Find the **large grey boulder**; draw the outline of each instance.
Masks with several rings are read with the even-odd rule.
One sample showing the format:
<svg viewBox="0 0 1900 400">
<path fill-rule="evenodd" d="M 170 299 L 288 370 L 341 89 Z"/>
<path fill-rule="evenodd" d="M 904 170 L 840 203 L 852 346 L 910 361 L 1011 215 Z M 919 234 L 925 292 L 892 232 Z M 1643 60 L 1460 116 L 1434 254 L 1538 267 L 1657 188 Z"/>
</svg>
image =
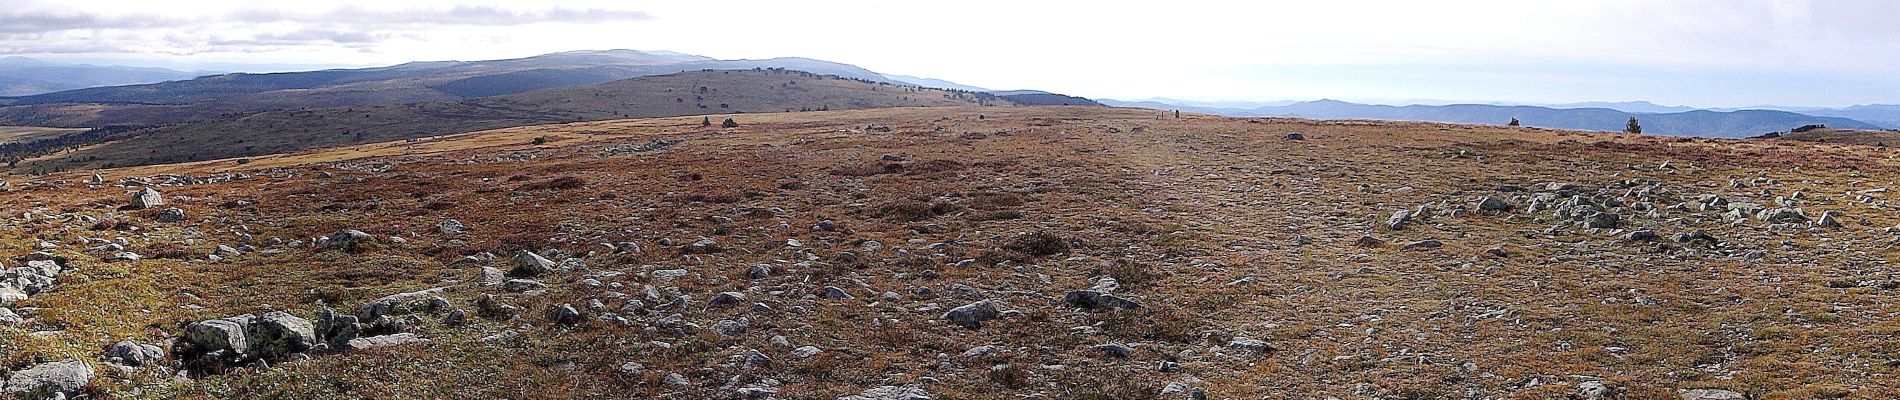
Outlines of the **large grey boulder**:
<svg viewBox="0 0 1900 400">
<path fill-rule="evenodd" d="M 1756 218 L 1764 222 L 1779 224 L 1780 223 L 1800 223 L 1807 222 L 1809 219 L 1801 209 L 1782 207 L 1781 208 L 1765 209 L 1755 214 Z"/>
<path fill-rule="evenodd" d="M 164 351 L 159 346 L 139 343 L 128 340 L 117 343 L 110 347 L 104 355 L 107 361 L 126 366 L 135 367 L 153 365 L 164 358 Z"/>
<path fill-rule="evenodd" d="M 1512 204 L 1496 196 L 1484 196 L 1477 201 L 1475 206 L 1480 213 L 1485 213 L 1490 214 L 1507 212 L 1514 208 Z"/>
<path fill-rule="evenodd" d="M 360 246 L 374 240 L 374 236 L 362 231 L 353 229 L 347 229 L 331 235 L 326 238 L 326 243 L 329 248 L 353 252 L 359 250 Z"/>
<path fill-rule="evenodd" d="M 185 327 L 184 341 L 193 346 L 193 354 L 210 354 L 223 351 L 233 360 L 248 355 L 251 346 L 247 336 L 250 322 L 255 318 L 247 314 L 242 316 L 193 322 Z"/>
<path fill-rule="evenodd" d="M 525 250 L 520 250 L 512 259 L 514 267 L 509 271 L 508 275 L 516 277 L 535 277 L 553 271 L 556 265 L 555 263 L 535 253 Z"/>
<path fill-rule="evenodd" d="M 1001 313 L 994 300 L 984 300 L 954 308 L 945 313 L 942 318 L 956 325 L 971 329 L 981 328 L 983 322 L 1000 317 Z"/>
<path fill-rule="evenodd" d="M 96 373 L 90 364 L 76 359 L 62 361 L 40 364 L 14 373 L 7 378 L 0 393 L 5 393 L 25 399 L 50 399 L 78 397 Z"/>
<path fill-rule="evenodd" d="M 0 306 L 6 306 L 14 303 L 23 301 L 28 298 L 28 294 L 9 285 L 0 282 Z"/>
<path fill-rule="evenodd" d="M 252 322 L 246 336 L 251 348 L 251 354 L 261 358 L 272 359 L 309 350 L 318 342 L 314 324 L 307 320 L 281 311 L 274 311 L 262 315 Z"/>
<path fill-rule="evenodd" d="M 325 309 L 319 312 L 315 328 L 318 340 L 330 351 L 341 351 L 349 341 L 358 338 L 362 332 L 362 327 L 356 316 L 339 314 L 329 309 Z"/>
<path fill-rule="evenodd" d="M 20 326 L 26 324 L 26 320 L 21 316 L 10 309 L 6 308 L 0 308 L 0 327 L 15 326 Z"/>
<path fill-rule="evenodd" d="M 442 294 L 446 293 L 448 287 L 438 287 L 419 291 L 400 293 L 386 296 L 366 303 L 357 310 L 356 315 L 357 319 L 362 322 L 368 322 L 375 321 L 385 316 L 395 316 L 406 315 L 421 312 L 431 312 L 443 309 L 449 305 L 446 300 L 438 300 Z"/>
<path fill-rule="evenodd" d="M 920 385 L 914 385 L 900 386 L 885 386 L 868 389 L 857 395 L 843 396 L 837 400 L 934 400 L 933 396 Z"/>
<path fill-rule="evenodd" d="M 164 210 L 154 217 L 155 220 L 161 222 L 179 222 L 187 220 L 187 214 L 180 208 L 172 207 Z"/>
<path fill-rule="evenodd" d="M 146 209 L 166 204 L 165 203 L 163 196 L 157 191 L 148 187 L 142 189 L 133 195 L 131 202 L 131 208 L 136 209 Z"/>
<path fill-rule="evenodd" d="M 1392 213 L 1385 224 L 1389 229 L 1396 230 L 1402 229 L 1413 219 L 1413 213 L 1409 210 L 1400 210 Z"/>
</svg>

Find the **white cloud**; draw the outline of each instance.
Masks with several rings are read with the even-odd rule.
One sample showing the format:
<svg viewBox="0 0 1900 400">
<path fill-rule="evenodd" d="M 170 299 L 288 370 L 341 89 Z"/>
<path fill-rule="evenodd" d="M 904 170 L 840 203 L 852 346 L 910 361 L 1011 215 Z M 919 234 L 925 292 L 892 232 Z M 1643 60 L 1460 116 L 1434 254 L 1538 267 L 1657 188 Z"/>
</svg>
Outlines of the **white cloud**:
<svg viewBox="0 0 1900 400">
<path fill-rule="evenodd" d="M 36 1 L 0 10 L 0 53 L 73 53 L 230 62 L 388 64 L 418 60 L 506 58 L 569 50 L 619 48 L 680 51 L 722 58 L 808 57 L 856 64 L 876 71 L 942 78 L 985 87 L 1043 89 L 1097 97 L 1187 97 L 1249 99 L 1365 97 L 1538 101 L 1647 99 L 1716 106 L 1771 102 L 1821 104 L 1886 101 L 1900 86 L 1883 78 L 1896 72 L 1890 60 L 1900 59 L 1900 25 L 1885 21 L 1900 12 L 1900 1 L 1821 1 L 1621 0 L 1578 2 L 1468 1 L 1425 2 L 1402 1 L 1251 2 L 1186 0 L 1152 3 L 1117 1 L 834 1 L 821 3 L 776 1 L 563 1 L 557 5 L 459 1 L 355 1 L 343 2 L 194 2 L 191 8 L 156 2 L 87 3 Z"/>
</svg>

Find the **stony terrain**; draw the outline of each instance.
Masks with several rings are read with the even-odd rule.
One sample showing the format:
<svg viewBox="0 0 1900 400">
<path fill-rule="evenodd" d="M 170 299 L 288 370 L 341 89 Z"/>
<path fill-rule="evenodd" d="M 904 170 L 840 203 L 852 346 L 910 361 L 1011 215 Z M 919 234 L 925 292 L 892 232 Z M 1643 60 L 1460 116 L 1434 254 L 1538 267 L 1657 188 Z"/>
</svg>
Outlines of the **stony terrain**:
<svg viewBox="0 0 1900 400">
<path fill-rule="evenodd" d="M 1890 151 L 1874 147 L 1794 142 L 1690 139 L 1460 125 L 1221 118 L 1102 107 L 965 107 L 888 109 L 739 115 L 737 128 L 701 127 L 701 116 L 529 127 L 255 158 L 10 179 L 1 197 L 0 255 L 6 258 L 0 300 L 0 391 L 27 398 L 779 398 L 790 399 L 1504 398 L 1755 399 L 1900 397 L 1899 279 L 1886 268 L 1899 223 L 1889 196 L 1900 173 Z"/>
</svg>

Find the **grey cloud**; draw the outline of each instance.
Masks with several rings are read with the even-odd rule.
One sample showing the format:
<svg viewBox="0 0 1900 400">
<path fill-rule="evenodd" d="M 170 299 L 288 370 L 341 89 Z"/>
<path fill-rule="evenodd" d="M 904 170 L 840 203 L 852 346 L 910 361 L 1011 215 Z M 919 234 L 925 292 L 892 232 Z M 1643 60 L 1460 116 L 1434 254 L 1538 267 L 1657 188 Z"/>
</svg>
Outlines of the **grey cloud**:
<svg viewBox="0 0 1900 400">
<path fill-rule="evenodd" d="M 464 5 L 442 8 L 419 8 L 384 10 L 345 6 L 310 14 L 267 8 L 245 8 L 229 13 L 187 17 L 111 13 L 97 10 L 0 9 L 0 53 L 24 54 L 147 51 L 188 53 L 202 51 L 248 51 L 296 46 L 335 46 L 364 49 L 394 38 L 409 37 L 443 27 L 506 27 L 542 23 L 606 23 L 650 20 L 654 17 L 641 11 L 559 7 L 517 10 L 490 6 Z M 254 28 L 267 25 L 280 29 L 265 31 Z"/>
<path fill-rule="evenodd" d="M 0 11 L 0 33 L 16 34 L 56 32 L 60 31 L 90 29 L 128 29 L 151 28 L 182 25 L 187 21 L 153 16 L 108 16 L 78 12 L 16 11 Z"/>
<path fill-rule="evenodd" d="M 546 22 L 591 23 L 637 21 L 653 19 L 651 15 L 640 11 L 557 8 L 542 10 L 519 11 L 487 6 L 473 6 L 463 5 L 445 9 L 413 9 L 397 11 L 370 10 L 357 7 L 343 7 L 323 13 L 311 14 L 290 13 L 278 10 L 250 9 L 231 14 L 231 20 L 254 23 L 291 22 L 322 23 L 345 23 L 361 25 L 456 25 L 479 26 L 510 26 Z"/>
</svg>

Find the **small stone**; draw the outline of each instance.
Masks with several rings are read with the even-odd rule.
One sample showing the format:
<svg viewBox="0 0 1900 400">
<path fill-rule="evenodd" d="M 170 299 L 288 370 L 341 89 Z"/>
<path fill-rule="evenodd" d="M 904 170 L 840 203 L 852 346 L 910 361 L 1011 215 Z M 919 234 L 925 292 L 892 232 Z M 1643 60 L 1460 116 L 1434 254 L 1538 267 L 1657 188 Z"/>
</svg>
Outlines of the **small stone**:
<svg viewBox="0 0 1900 400">
<path fill-rule="evenodd" d="M 802 346 L 792 351 L 791 354 L 792 358 L 799 359 L 806 359 L 817 355 L 823 351 L 815 346 Z"/>
<path fill-rule="evenodd" d="M 1745 400 L 1747 397 L 1740 393 L 1728 390 L 1716 389 L 1683 389 L 1678 391 L 1682 400 Z"/>
</svg>

